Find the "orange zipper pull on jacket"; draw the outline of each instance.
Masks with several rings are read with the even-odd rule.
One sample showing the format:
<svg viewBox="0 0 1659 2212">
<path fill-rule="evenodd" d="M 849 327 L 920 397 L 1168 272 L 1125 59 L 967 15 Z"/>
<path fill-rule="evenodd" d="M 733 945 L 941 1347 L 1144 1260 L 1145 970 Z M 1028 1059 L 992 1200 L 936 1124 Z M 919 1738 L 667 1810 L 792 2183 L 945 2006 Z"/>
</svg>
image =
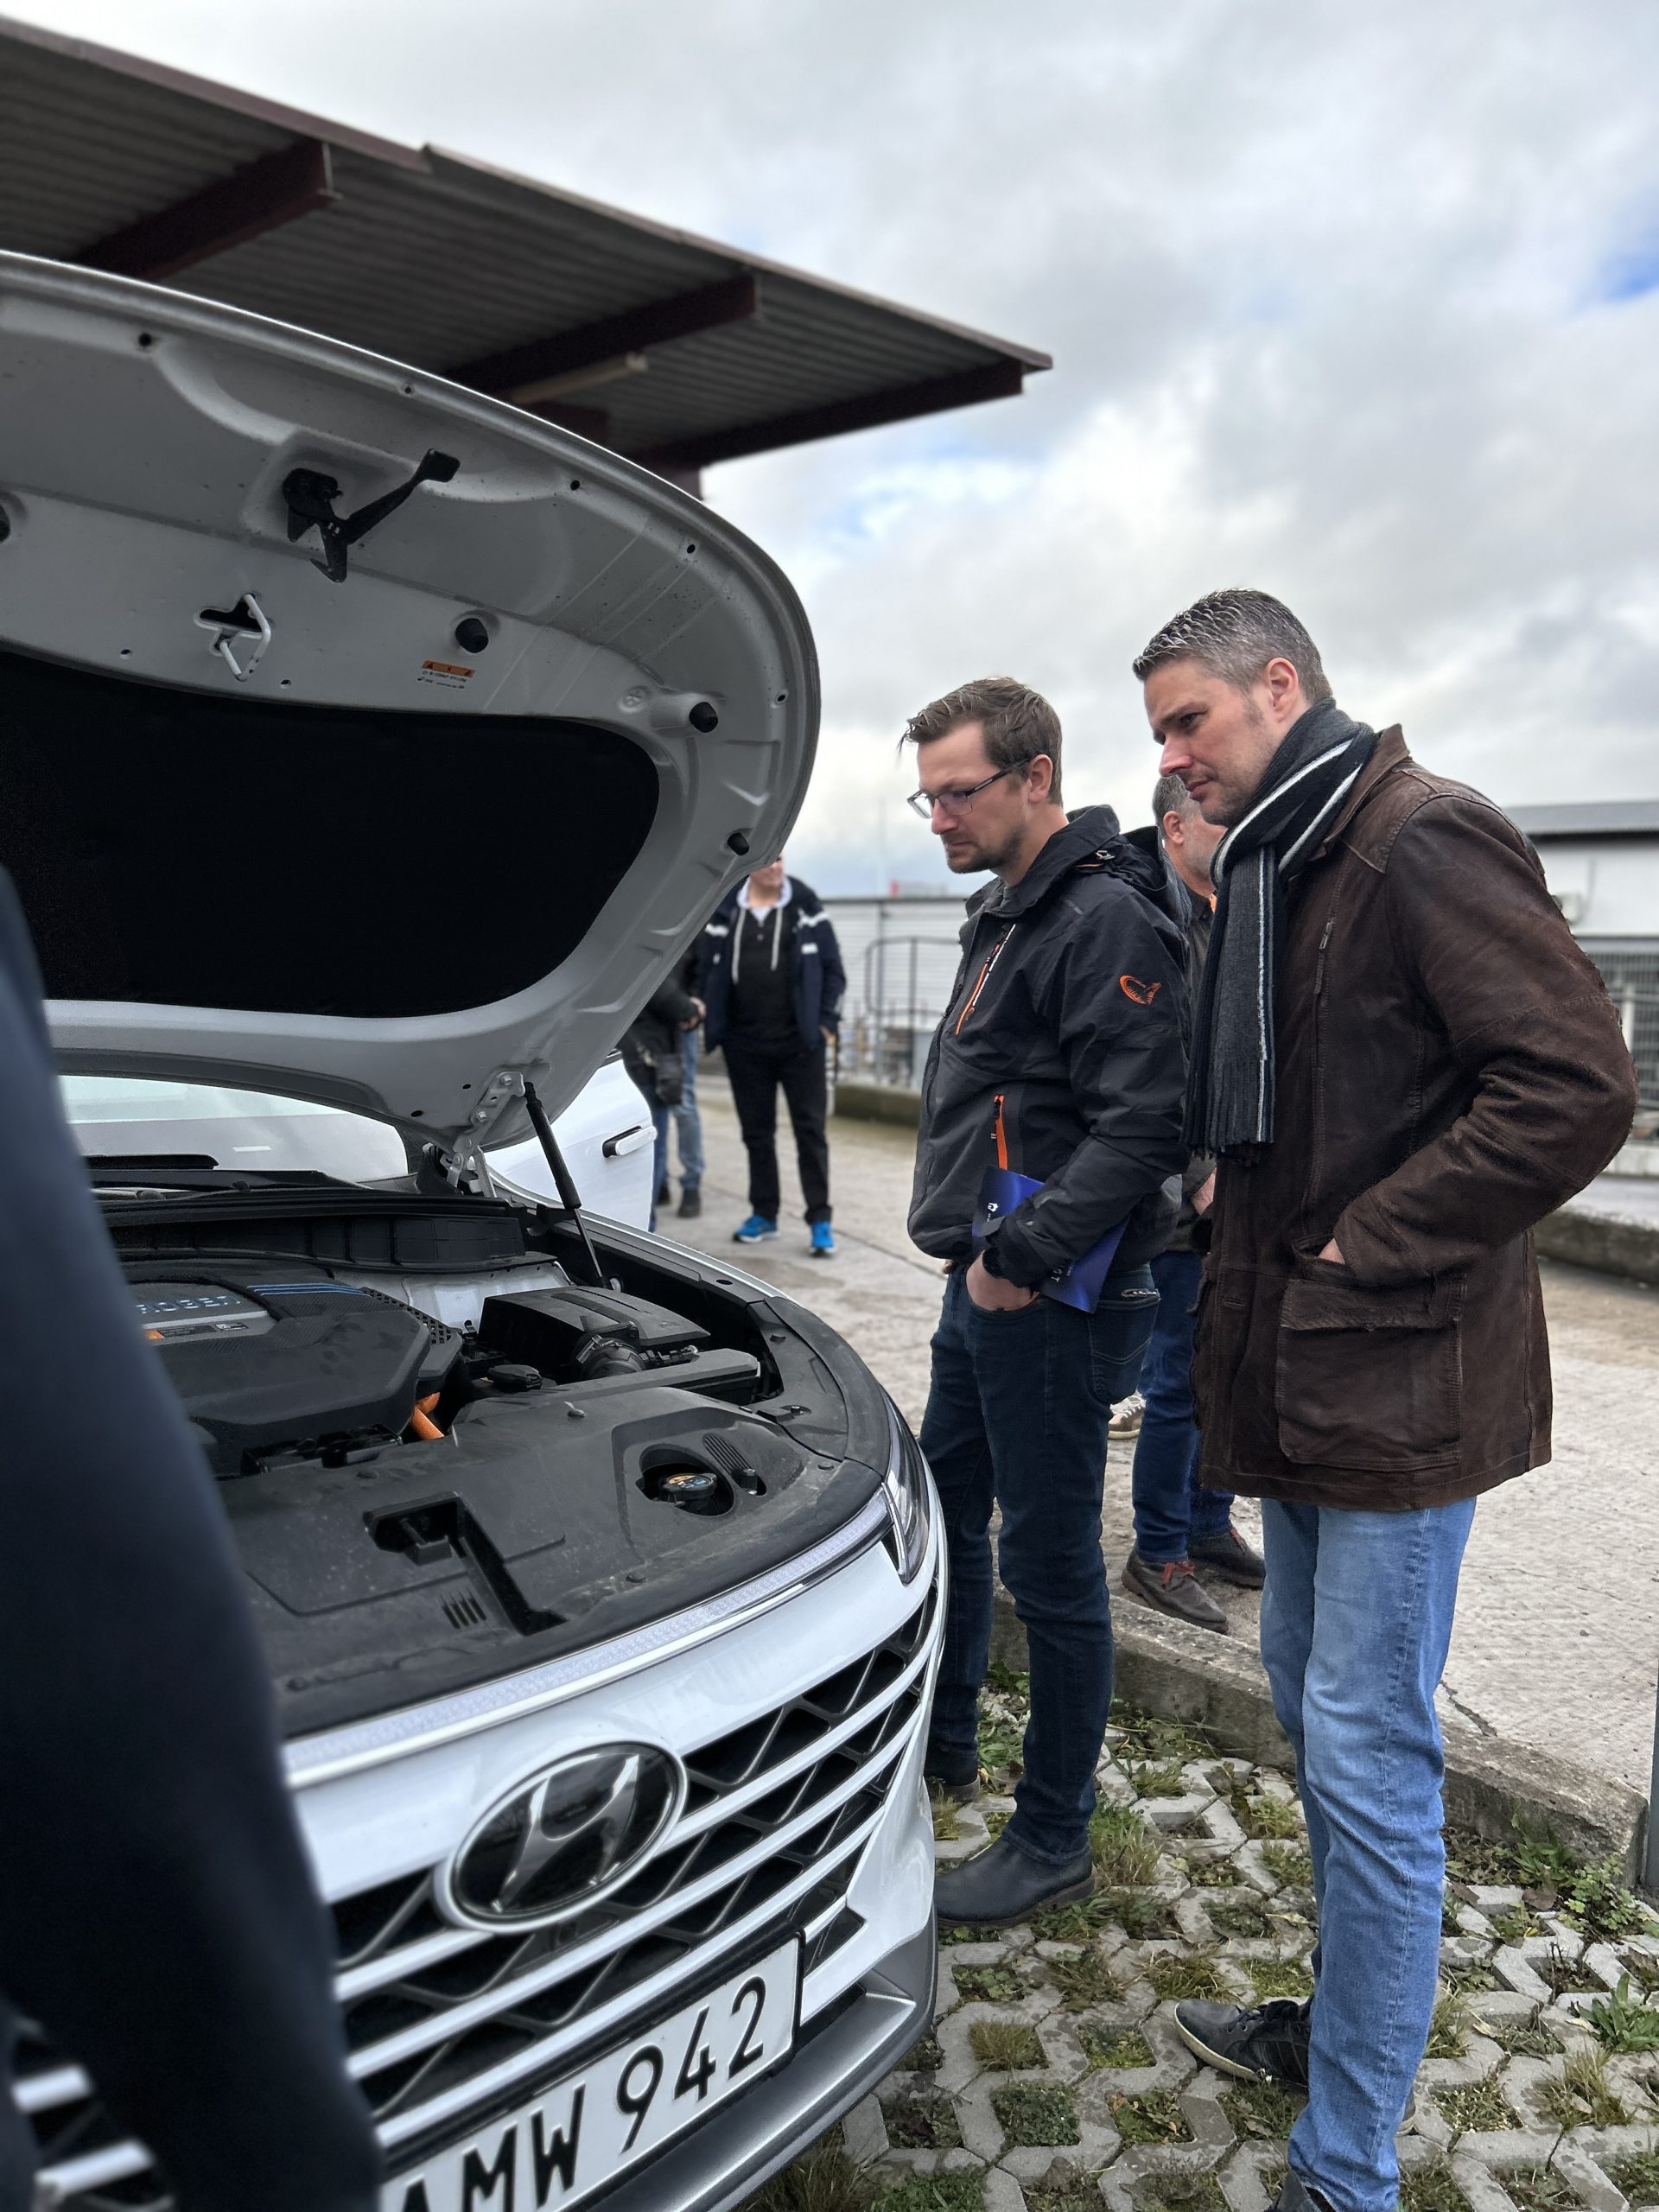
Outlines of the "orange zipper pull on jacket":
<svg viewBox="0 0 1659 2212">
<path fill-rule="evenodd" d="M 1004 1117 L 1004 1094 L 997 1093 L 995 1098 L 995 1135 L 998 1168 L 1007 1171 L 1009 1166 Z"/>
</svg>

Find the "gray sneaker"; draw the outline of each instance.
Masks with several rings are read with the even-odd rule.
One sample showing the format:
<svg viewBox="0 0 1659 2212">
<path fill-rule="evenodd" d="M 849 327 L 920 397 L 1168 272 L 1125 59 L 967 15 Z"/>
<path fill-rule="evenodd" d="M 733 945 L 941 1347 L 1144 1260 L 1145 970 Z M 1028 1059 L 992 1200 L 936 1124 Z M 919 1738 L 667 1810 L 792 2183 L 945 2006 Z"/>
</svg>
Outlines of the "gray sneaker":
<svg viewBox="0 0 1659 2212">
<path fill-rule="evenodd" d="M 1189 1560 L 1158 1564 L 1144 1561 L 1136 1549 L 1130 1552 L 1121 1577 L 1125 1588 L 1150 1605 L 1188 1624 L 1224 1634 L 1230 1632 L 1224 1611 L 1198 1580 Z"/>
</svg>

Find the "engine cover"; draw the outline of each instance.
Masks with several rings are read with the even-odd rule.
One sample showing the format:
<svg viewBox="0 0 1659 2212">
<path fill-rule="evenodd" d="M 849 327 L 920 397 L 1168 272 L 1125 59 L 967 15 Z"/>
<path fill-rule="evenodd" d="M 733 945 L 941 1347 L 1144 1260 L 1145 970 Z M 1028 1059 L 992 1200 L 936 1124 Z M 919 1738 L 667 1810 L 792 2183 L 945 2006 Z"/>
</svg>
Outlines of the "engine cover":
<svg viewBox="0 0 1659 2212">
<path fill-rule="evenodd" d="M 130 1275 L 139 1326 L 154 1344 L 190 1418 L 206 1439 L 215 1472 L 229 1476 L 251 1471 L 271 1454 L 287 1449 L 322 1452 L 400 1435 L 418 1399 L 441 1389 L 461 1350 L 458 1333 L 384 1294 L 335 1281 L 319 1270 L 289 1268 L 244 1270 L 194 1263 L 188 1273 Z"/>
</svg>

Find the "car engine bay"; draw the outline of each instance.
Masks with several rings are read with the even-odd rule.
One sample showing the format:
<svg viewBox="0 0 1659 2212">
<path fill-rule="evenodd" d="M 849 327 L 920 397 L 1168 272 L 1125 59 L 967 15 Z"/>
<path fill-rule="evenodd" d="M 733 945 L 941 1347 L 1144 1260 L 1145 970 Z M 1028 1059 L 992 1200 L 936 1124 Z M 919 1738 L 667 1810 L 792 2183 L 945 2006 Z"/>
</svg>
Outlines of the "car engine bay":
<svg viewBox="0 0 1659 2212">
<path fill-rule="evenodd" d="M 588 1219 L 584 1239 L 556 1210 L 464 1195 L 436 1198 L 296 1175 L 245 1179 L 233 1190 L 203 1172 L 155 1170 L 143 1179 L 94 1170 L 134 1300 L 135 1324 L 155 1346 L 221 1491 L 290 1732 L 340 1724 L 634 1629 L 762 1573 L 842 1526 L 880 1485 L 887 1446 L 887 1401 L 860 1363 L 813 1316 L 743 1277 L 628 1230 Z M 604 1284 L 581 1281 L 596 1246 Z"/>
</svg>

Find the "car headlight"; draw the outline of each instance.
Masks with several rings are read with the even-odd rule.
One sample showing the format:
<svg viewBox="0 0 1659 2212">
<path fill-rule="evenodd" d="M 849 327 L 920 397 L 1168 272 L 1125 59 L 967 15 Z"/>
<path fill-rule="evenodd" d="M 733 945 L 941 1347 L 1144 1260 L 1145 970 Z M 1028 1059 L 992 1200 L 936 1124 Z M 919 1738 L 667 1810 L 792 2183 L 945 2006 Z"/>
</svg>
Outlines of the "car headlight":
<svg viewBox="0 0 1659 2212">
<path fill-rule="evenodd" d="M 883 1484 L 890 1517 L 893 1554 L 903 1581 L 913 1581 L 928 1551 L 931 1526 L 931 1480 L 920 1448 L 899 1415 L 889 1402 L 889 1454 Z"/>
</svg>

